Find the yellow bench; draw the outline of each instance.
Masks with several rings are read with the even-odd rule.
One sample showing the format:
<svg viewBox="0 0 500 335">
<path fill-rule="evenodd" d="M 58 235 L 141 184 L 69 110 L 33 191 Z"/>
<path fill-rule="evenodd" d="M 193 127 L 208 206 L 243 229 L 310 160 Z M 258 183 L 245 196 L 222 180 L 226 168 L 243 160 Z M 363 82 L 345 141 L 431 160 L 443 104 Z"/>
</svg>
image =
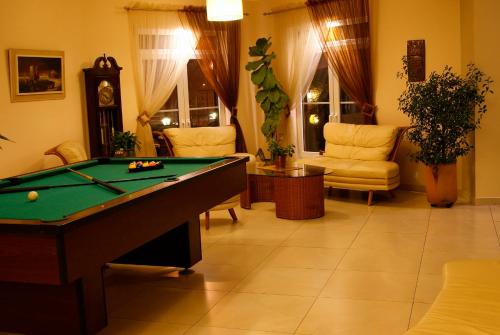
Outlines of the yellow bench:
<svg viewBox="0 0 500 335">
<path fill-rule="evenodd" d="M 446 334 L 461 335 L 475 335 L 500 334 L 500 261 L 490 260 L 466 260 L 447 263 L 444 267 L 444 280 L 443 287 L 430 309 L 415 327 L 406 332 L 405 335 L 442 335 Z"/>
</svg>

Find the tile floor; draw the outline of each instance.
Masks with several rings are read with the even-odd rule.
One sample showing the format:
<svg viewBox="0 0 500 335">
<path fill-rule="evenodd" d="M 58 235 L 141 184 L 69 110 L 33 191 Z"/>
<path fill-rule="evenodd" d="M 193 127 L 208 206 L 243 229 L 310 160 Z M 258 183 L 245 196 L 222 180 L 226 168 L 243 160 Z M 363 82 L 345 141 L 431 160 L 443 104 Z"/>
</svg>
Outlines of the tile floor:
<svg viewBox="0 0 500 335">
<path fill-rule="evenodd" d="M 275 218 L 273 203 L 255 203 L 250 210 L 237 209 L 239 223 L 233 225 L 227 212 L 213 212 L 210 231 L 202 230 L 203 260 L 194 267 L 195 272 L 186 277 L 171 268 L 118 266 L 113 264 L 106 274 L 106 287 L 110 325 L 98 335 L 267 335 L 290 334 L 345 335 L 402 334 L 425 314 L 441 287 L 441 267 L 449 260 L 468 258 L 499 258 L 500 206 L 455 205 L 452 209 L 437 209 L 429 207 L 423 194 L 399 191 L 395 199 L 381 198 L 374 206 L 368 207 L 364 201 L 335 197 L 326 199 L 326 216 L 315 220 L 292 221 Z"/>
</svg>

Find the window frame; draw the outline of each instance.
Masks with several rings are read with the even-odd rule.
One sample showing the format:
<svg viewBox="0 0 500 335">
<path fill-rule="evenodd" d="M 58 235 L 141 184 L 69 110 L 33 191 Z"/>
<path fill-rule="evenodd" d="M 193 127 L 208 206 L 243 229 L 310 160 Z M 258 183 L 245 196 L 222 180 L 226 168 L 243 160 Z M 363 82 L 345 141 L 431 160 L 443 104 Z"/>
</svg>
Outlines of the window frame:
<svg viewBox="0 0 500 335">
<path fill-rule="evenodd" d="M 340 86 L 337 75 L 336 75 L 329 63 L 328 70 L 329 100 L 328 102 L 329 106 L 329 115 L 328 122 L 335 122 L 340 123 L 341 102 L 340 101 Z M 306 151 L 304 148 L 304 128 L 303 124 L 304 120 L 304 104 L 303 100 L 307 93 L 309 87 L 307 87 L 306 91 L 301 94 L 299 98 L 300 106 L 298 109 L 299 113 L 297 121 L 297 131 L 298 137 L 297 142 L 298 148 L 297 152 L 299 157 L 308 157 L 317 156 L 318 152 L 316 151 Z M 320 104 L 326 104 L 326 102 L 321 102 Z"/>
<path fill-rule="evenodd" d="M 187 68 L 187 64 L 185 65 L 181 73 L 180 77 L 176 84 L 177 90 L 178 108 L 179 128 L 191 128 L 190 110 L 195 108 L 190 108 L 189 103 L 189 84 Z M 217 98 L 218 104 L 219 122 L 219 126 L 223 126 L 227 124 L 227 116 L 229 112 L 218 96 Z M 161 108 L 157 113 L 169 111 L 172 111 L 172 109 L 166 110 Z M 214 108 L 215 106 L 211 107 L 203 107 L 198 109 L 202 109 Z M 197 60 L 199 58 L 196 57 L 191 59 Z"/>
</svg>

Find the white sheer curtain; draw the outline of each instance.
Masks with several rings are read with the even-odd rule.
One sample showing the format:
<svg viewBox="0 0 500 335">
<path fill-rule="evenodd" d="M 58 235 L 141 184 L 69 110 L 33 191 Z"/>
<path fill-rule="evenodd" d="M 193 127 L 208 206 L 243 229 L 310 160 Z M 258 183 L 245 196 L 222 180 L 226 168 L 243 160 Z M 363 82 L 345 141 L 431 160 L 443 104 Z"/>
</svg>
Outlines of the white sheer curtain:
<svg viewBox="0 0 500 335">
<path fill-rule="evenodd" d="M 321 56 L 321 45 L 316 32 L 310 21 L 307 10 L 301 9 L 274 15 L 276 36 L 272 40 L 274 48 L 277 54 L 276 65 L 276 69 L 277 77 L 290 99 L 290 115 L 286 121 L 286 126 L 285 131 L 282 135 L 287 143 L 294 143 L 297 147 L 297 119 L 300 109 L 300 99 L 309 86 L 312 80 Z"/>
<path fill-rule="evenodd" d="M 137 156 L 156 156 L 149 120 L 164 104 L 174 89 L 179 78 L 189 59 L 193 57 L 194 34 L 183 29 L 177 12 L 159 12 L 134 10 L 128 12 L 131 40 L 132 55 L 138 104 L 138 113 L 136 134 L 140 144 L 140 150 L 136 150 Z"/>
</svg>

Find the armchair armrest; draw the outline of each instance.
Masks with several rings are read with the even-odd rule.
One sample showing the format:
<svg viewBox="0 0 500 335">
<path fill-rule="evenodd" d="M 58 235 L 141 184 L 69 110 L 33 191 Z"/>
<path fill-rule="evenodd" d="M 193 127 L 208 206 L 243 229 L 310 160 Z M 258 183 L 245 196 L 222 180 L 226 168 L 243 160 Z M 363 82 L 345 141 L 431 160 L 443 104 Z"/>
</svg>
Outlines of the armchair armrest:
<svg viewBox="0 0 500 335">
<path fill-rule="evenodd" d="M 411 127 L 403 126 L 401 127 L 399 127 L 399 129 L 397 137 L 393 148 L 389 156 L 389 161 L 395 161 L 397 153 L 398 150 L 403 139 L 405 135 Z"/>
</svg>

